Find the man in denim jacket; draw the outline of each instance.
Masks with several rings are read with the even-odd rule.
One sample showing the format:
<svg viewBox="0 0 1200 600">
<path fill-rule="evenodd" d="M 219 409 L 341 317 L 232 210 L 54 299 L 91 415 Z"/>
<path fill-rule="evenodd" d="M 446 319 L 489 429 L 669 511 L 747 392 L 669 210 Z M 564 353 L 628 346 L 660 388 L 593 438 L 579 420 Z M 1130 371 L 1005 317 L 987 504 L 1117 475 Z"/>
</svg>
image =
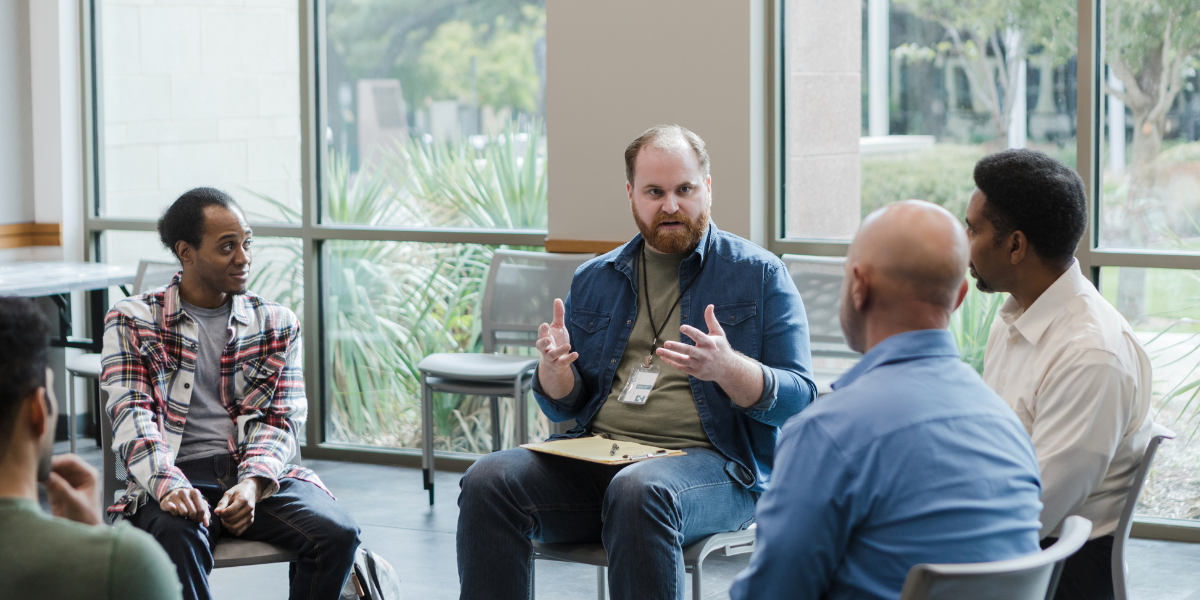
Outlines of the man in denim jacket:
<svg viewBox="0 0 1200 600">
<path fill-rule="evenodd" d="M 627 191 L 640 234 L 624 245 L 579 267 L 566 303 L 556 300 L 553 323 L 541 325 L 537 346 L 542 356 L 534 380 L 534 393 L 545 414 L 556 423 L 574 418 L 579 425 L 565 436 L 601 435 L 615 440 L 684 450 L 687 455 L 609 466 L 516 449 L 483 456 L 463 477 L 457 543 L 462 598 L 529 598 L 533 538 L 546 543 L 602 542 L 608 554 L 612 598 L 683 598 L 684 581 L 683 548 L 709 534 L 745 528 L 752 522 L 756 500 L 769 484 L 778 428 L 815 398 L 806 316 L 799 294 L 783 264 L 770 253 L 709 223 L 711 188 L 708 156 L 702 139 L 680 126 L 657 126 L 640 135 L 626 150 Z"/>
</svg>

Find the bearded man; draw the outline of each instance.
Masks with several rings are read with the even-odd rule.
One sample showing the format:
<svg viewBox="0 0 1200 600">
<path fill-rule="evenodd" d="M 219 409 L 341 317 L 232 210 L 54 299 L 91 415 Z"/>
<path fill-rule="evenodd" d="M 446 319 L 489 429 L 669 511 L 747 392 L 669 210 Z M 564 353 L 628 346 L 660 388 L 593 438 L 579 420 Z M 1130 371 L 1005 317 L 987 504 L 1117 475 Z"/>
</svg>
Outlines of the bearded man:
<svg viewBox="0 0 1200 600">
<path fill-rule="evenodd" d="M 530 598 L 532 538 L 544 543 L 602 542 L 607 552 L 611 598 L 675 599 L 684 597 L 684 547 L 708 535 L 747 528 L 753 521 L 756 500 L 769 486 L 778 428 L 815 398 L 806 316 L 798 291 L 780 259 L 746 240 L 720 230 L 710 221 L 711 183 L 706 145 L 695 133 L 677 125 L 652 127 L 626 148 L 627 195 L 640 234 L 624 245 L 579 267 L 565 303 L 556 299 L 553 323 L 541 324 L 537 346 L 541 356 L 532 388 L 543 411 L 555 423 L 574 418 L 578 424 L 565 438 L 595 435 L 687 452 L 683 455 L 612 466 L 515 449 L 483 456 L 462 477 L 457 545 L 461 598 Z"/>
</svg>

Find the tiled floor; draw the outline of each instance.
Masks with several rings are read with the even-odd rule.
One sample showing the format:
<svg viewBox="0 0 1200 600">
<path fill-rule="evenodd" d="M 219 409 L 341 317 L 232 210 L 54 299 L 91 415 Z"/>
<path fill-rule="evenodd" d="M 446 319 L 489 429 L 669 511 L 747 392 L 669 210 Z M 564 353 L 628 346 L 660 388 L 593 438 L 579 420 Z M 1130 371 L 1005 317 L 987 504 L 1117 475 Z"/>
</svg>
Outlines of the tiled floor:
<svg viewBox="0 0 1200 600">
<path fill-rule="evenodd" d="M 399 572 L 406 600 L 435 600 L 458 598 L 455 546 L 458 473 L 439 473 L 437 479 L 437 502 L 430 508 L 418 469 L 310 460 L 305 464 L 316 471 L 360 524 L 364 544 L 388 560 Z M 1200 600 L 1200 545 L 1132 539 L 1129 551 L 1131 593 L 1133 600 Z M 264 600 L 287 598 L 287 565 L 267 565 L 216 570 L 210 578 L 216 599 L 254 598 Z M 596 599 L 595 572 L 593 567 L 539 561 L 536 568 L 537 599 Z M 730 582 L 748 561 L 748 555 L 727 558 L 712 556 L 705 562 L 704 598 L 727 598 Z M 98 467 L 99 453 L 89 441 L 82 441 L 80 454 Z M 57 450 L 67 452 L 66 443 L 59 444 Z"/>
</svg>

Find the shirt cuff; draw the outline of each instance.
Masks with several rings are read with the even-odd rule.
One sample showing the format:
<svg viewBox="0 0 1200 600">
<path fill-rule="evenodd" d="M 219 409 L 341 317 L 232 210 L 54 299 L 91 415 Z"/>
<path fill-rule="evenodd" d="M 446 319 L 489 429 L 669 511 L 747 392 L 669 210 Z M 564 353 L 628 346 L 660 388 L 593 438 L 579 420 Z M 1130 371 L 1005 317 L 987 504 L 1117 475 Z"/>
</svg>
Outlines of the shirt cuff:
<svg viewBox="0 0 1200 600">
<path fill-rule="evenodd" d="M 572 372 L 574 377 L 574 381 L 572 389 L 566 396 L 560 399 L 555 399 L 546 394 L 540 383 L 538 372 L 540 365 L 533 371 L 533 376 L 532 391 L 536 394 L 551 401 L 554 405 L 562 405 L 565 407 L 573 407 L 581 392 L 582 386 L 582 380 L 572 364 Z"/>
<path fill-rule="evenodd" d="M 758 402 L 752 406 L 741 410 L 748 412 L 764 412 L 768 411 L 775 406 L 778 394 L 778 381 L 772 369 L 761 363 L 759 363 L 763 373 L 763 391 Z"/>
</svg>

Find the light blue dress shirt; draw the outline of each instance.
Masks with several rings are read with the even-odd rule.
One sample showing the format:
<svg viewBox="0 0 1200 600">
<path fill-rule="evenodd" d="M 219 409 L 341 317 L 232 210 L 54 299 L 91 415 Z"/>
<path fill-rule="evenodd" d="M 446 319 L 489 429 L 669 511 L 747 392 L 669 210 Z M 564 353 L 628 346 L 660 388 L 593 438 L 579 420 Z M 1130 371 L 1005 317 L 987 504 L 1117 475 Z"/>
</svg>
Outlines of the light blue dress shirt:
<svg viewBox="0 0 1200 600">
<path fill-rule="evenodd" d="M 961 360 L 954 340 L 946 330 L 922 330 L 891 336 L 865 354 L 859 364 L 833 385 L 835 392 L 819 400 L 785 424 L 778 444 L 773 484 L 757 504 L 758 548 L 748 568 L 739 575 L 731 590 L 732 599 L 898 599 L 909 568 L 919 563 L 961 563 L 1003 560 L 1037 552 L 1041 509 L 1038 465 L 1030 439 L 1012 410 Z"/>
</svg>

